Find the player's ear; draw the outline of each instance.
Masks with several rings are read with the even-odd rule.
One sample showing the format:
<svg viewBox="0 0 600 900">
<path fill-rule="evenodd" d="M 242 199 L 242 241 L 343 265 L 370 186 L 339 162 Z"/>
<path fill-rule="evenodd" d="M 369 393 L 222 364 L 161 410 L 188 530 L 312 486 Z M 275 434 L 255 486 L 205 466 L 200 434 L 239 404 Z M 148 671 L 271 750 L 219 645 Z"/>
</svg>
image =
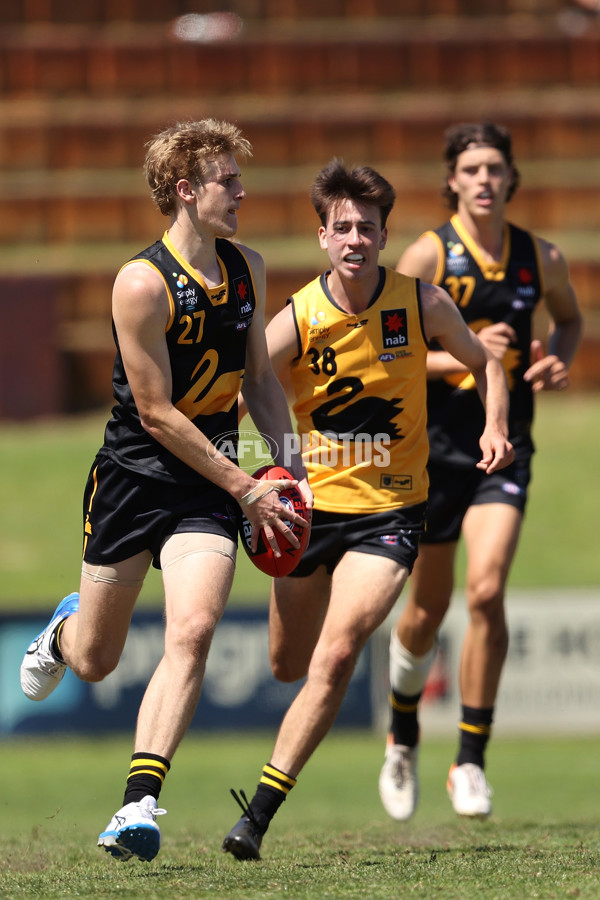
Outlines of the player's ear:
<svg viewBox="0 0 600 900">
<path fill-rule="evenodd" d="M 380 238 L 379 249 L 384 250 L 387 244 L 388 234 L 388 230 L 385 226 L 382 230 Z"/>
<path fill-rule="evenodd" d="M 179 179 L 176 185 L 176 190 L 177 194 L 184 202 L 189 203 L 195 202 L 196 195 L 196 191 L 194 187 L 188 179 Z"/>
<path fill-rule="evenodd" d="M 513 196 L 520 182 L 520 175 L 517 169 L 514 164 L 510 166 L 510 178 L 506 193 L 507 197 L 507 201 Z"/>
<path fill-rule="evenodd" d="M 318 237 L 321 249 L 327 250 L 327 243 L 326 230 L 324 226 L 320 226 L 318 230 Z"/>
</svg>

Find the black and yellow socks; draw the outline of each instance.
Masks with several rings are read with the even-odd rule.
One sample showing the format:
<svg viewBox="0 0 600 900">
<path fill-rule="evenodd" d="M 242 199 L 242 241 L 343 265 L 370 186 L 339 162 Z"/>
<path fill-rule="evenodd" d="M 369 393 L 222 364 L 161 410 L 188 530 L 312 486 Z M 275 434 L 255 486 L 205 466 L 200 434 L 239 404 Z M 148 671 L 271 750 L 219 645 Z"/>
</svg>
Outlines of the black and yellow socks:
<svg viewBox="0 0 600 900">
<path fill-rule="evenodd" d="M 391 690 L 389 697 L 389 701 L 391 708 L 391 731 L 394 743 L 412 748 L 416 746 L 419 739 L 418 706 L 421 697 L 421 693 L 408 697 Z"/>
<path fill-rule="evenodd" d="M 263 766 L 261 777 L 255 793 L 249 806 L 257 826 L 263 835 L 266 831 L 270 822 L 290 791 L 296 783 L 295 779 L 271 765 L 271 763 Z"/>
<path fill-rule="evenodd" d="M 133 754 L 124 797 L 124 805 L 141 800 L 145 796 L 150 795 L 158 799 L 166 775 L 170 768 L 170 762 L 157 754 L 138 752 Z"/>
<path fill-rule="evenodd" d="M 462 705 L 462 719 L 459 725 L 459 736 L 460 744 L 456 764 L 461 765 L 467 763 L 472 763 L 484 769 L 484 755 L 487 743 L 491 735 L 494 707 L 488 708 L 474 708 Z"/>
<path fill-rule="evenodd" d="M 426 683 L 428 675 L 435 658 L 437 648 L 435 644 L 427 653 L 417 657 L 403 646 L 394 627 L 390 640 L 389 663 L 391 722 L 390 728 L 394 743 L 410 747 L 416 746 L 419 737 L 418 716 L 418 705 Z"/>
<path fill-rule="evenodd" d="M 50 645 L 51 652 L 52 652 L 58 661 L 64 662 L 64 659 L 62 655 L 60 644 L 60 638 L 63 626 L 66 620 L 67 619 L 63 619 L 59 624 L 55 630 Z"/>
</svg>

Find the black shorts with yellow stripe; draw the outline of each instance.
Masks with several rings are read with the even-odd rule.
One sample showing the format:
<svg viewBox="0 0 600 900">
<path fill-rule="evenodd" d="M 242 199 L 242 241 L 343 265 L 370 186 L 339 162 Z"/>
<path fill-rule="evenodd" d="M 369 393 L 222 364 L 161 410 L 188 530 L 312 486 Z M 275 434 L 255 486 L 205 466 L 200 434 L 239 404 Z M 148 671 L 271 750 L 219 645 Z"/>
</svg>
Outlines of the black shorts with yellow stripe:
<svg viewBox="0 0 600 900">
<path fill-rule="evenodd" d="M 418 554 L 419 540 L 423 533 L 426 504 L 422 503 L 411 507 L 401 507 L 383 512 L 364 515 L 325 512 L 317 509 L 313 510 L 309 545 L 290 577 L 305 577 L 313 573 L 319 565 L 324 565 L 330 575 L 347 550 L 390 558 L 406 568 L 411 572 Z"/>
<path fill-rule="evenodd" d="M 110 565 L 130 558 L 146 550 L 152 553 L 154 567 L 160 568 L 160 552 L 166 539 L 173 534 L 195 532 L 214 534 L 229 538 L 237 545 L 239 509 L 228 494 L 215 486 L 208 497 L 203 487 L 186 484 L 174 484 L 134 472 L 114 462 L 110 457 L 99 454 L 94 462 L 84 492 L 84 533 L 83 560 L 94 565 Z"/>
</svg>

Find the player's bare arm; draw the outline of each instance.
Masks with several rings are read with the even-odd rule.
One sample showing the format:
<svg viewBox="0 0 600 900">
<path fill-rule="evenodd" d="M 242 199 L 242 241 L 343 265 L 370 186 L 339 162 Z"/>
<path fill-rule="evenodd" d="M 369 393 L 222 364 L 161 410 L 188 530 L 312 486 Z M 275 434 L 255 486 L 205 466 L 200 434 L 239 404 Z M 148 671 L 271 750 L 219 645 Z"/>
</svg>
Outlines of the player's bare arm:
<svg viewBox="0 0 600 900">
<path fill-rule="evenodd" d="M 512 446 L 508 439 L 508 422 L 509 394 L 505 375 L 500 362 L 482 343 L 465 323 L 456 307 L 445 291 L 435 285 L 421 284 L 421 299 L 423 310 L 423 321 L 427 339 L 437 341 L 449 353 L 463 364 L 473 374 L 479 395 L 486 411 L 486 425 L 480 440 L 482 458 L 476 466 L 489 474 L 511 463 L 514 455 Z"/>
<path fill-rule="evenodd" d="M 288 469 L 294 477 L 293 481 L 281 480 L 280 488 L 289 487 L 297 482 L 309 510 L 312 506 L 312 495 L 300 453 L 294 453 L 289 462 L 284 456 L 287 438 L 293 431 L 285 394 L 274 373 L 268 356 L 265 332 L 266 279 L 264 262 L 260 254 L 248 247 L 239 245 L 249 262 L 253 272 L 256 300 L 252 324 L 249 330 L 246 352 L 246 365 L 243 383 L 243 398 L 247 409 L 258 431 L 267 438 L 269 446 L 273 446 L 274 463 Z M 287 524 L 291 521 L 306 527 L 310 524 L 302 517 L 281 503 L 276 492 L 262 495 L 264 484 L 255 482 L 256 486 L 249 492 L 250 504 L 246 499 L 248 495 L 238 499 L 246 517 L 252 526 L 251 549 L 256 550 L 261 527 L 276 556 L 281 555 L 273 529 L 279 531 L 295 547 L 300 546 L 299 541 Z"/>
<path fill-rule="evenodd" d="M 404 251 L 396 267 L 397 271 L 419 278 L 425 282 L 435 281 L 440 262 L 438 241 L 431 234 L 426 233 Z M 516 339 L 514 329 L 506 323 L 501 322 L 486 326 L 477 333 L 482 343 L 501 361 L 508 348 Z M 429 379 L 441 378 L 458 373 L 467 372 L 468 368 L 453 356 L 445 351 L 433 351 L 428 354 L 427 366 Z"/>
<path fill-rule="evenodd" d="M 121 271 L 116 279 L 113 295 L 113 315 L 128 379 L 143 426 L 158 442 L 196 471 L 229 492 L 238 502 L 258 486 L 258 482 L 222 454 L 190 420 L 173 405 L 171 372 L 165 333 L 169 312 L 169 304 L 162 279 L 154 270 L 142 263 L 132 263 Z M 273 535 L 267 523 L 278 525 L 286 511 L 273 491 L 253 504 L 248 519 L 258 528 L 267 526 L 269 533 L 265 532 L 267 539 Z M 282 520 L 280 531 L 289 531 Z"/>
<path fill-rule="evenodd" d="M 481 342 L 492 354 L 496 358 L 501 362 L 509 347 L 516 341 L 516 334 L 512 326 L 504 322 L 498 322 L 484 327 L 477 332 L 477 336 Z M 443 378 L 456 373 L 465 373 L 470 370 L 453 356 L 445 351 L 436 350 L 428 352 L 427 365 L 428 378 L 433 379 Z"/>
<path fill-rule="evenodd" d="M 283 386 L 287 386 L 288 396 L 292 397 L 293 393 L 291 378 L 291 369 L 299 352 L 298 337 L 294 321 L 293 308 L 292 303 L 288 303 L 271 321 L 266 330 L 266 335 L 269 357 L 277 378 Z"/>
<path fill-rule="evenodd" d="M 406 249 L 396 266 L 396 270 L 404 274 L 419 278 L 424 282 L 435 282 L 440 263 L 439 252 L 439 241 L 427 232 Z M 498 359 L 502 359 L 508 347 L 516 338 L 514 329 L 506 323 L 496 323 L 482 329 L 478 334 L 481 341 Z M 453 374 L 469 372 L 469 368 L 447 352 L 436 350 L 428 354 L 427 365 L 428 377 L 432 379 L 443 378 Z"/>
<path fill-rule="evenodd" d="M 412 277 L 417 277 L 428 283 L 434 282 L 439 262 L 438 243 L 430 234 L 426 233 L 420 237 L 403 252 L 396 266 L 396 271 Z"/>
<path fill-rule="evenodd" d="M 269 359 L 276 377 L 284 392 L 288 406 L 293 400 L 293 390 L 291 380 L 291 368 L 298 354 L 298 339 L 293 314 L 293 308 L 291 303 L 285 306 L 270 322 L 266 330 L 266 337 Z M 306 503 L 309 510 L 313 508 L 313 495 L 307 480 L 302 480 L 299 485 Z"/>
<path fill-rule="evenodd" d="M 250 416 L 260 433 L 274 439 L 274 463 L 288 469 L 297 481 L 308 508 L 312 508 L 313 498 L 300 452 L 294 452 L 290 460 L 284 459 L 285 439 L 293 434 L 293 430 L 286 395 L 273 369 L 269 354 L 265 332 L 264 310 L 265 306 L 265 277 L 264 264 L 260 255 L 248 248 L 242 248 L 253 268 L 257 298 L 257 302 L 247 344 L 246 367 L 243 385 L 243 397 Z M 288 449 L 292 444 L 288 441 Z"/>
<path fill-rule="evenodd" d="M 568 370 L 580 341 L 582 329 L 582 320 L 574 290 L 570 282 L 567 264 L 562 254 L 554 244 L 537 238 L 542 262 L 543 280 L 545 291 L 544 298 L 552 323 L 547 353 L 544 349 L 542 342 L 538 340 L 532 342 L 531 365 L 524 375 L 525 380 L 531 382 L 533 391 L 548 390 L 563 390 L 569 386 Z"/>
</svg>

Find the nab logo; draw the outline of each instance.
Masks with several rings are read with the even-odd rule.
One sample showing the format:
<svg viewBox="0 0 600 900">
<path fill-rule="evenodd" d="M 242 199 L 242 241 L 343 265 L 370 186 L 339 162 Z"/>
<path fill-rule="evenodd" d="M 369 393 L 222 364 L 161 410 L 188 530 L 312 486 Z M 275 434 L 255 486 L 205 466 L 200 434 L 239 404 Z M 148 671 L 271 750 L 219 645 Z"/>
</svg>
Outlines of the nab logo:
<svg viewBox="0 0 600 900">
<path fill-rule="evenodd" d="M 240 318 L 246 318 L 252 315 L 253 309 L 253 304 L 251 301 L 251 297 L 249 283 L 246 275 L 234 279 L 234 288 L 237 299 Z"/>
<path fill-rule="evenodd" d="M 400 309 L 381 311 L 381 320 L 383 347 L 387 350 L 408 345 L 407 313 L 405 308 Z"/>
</svg>

